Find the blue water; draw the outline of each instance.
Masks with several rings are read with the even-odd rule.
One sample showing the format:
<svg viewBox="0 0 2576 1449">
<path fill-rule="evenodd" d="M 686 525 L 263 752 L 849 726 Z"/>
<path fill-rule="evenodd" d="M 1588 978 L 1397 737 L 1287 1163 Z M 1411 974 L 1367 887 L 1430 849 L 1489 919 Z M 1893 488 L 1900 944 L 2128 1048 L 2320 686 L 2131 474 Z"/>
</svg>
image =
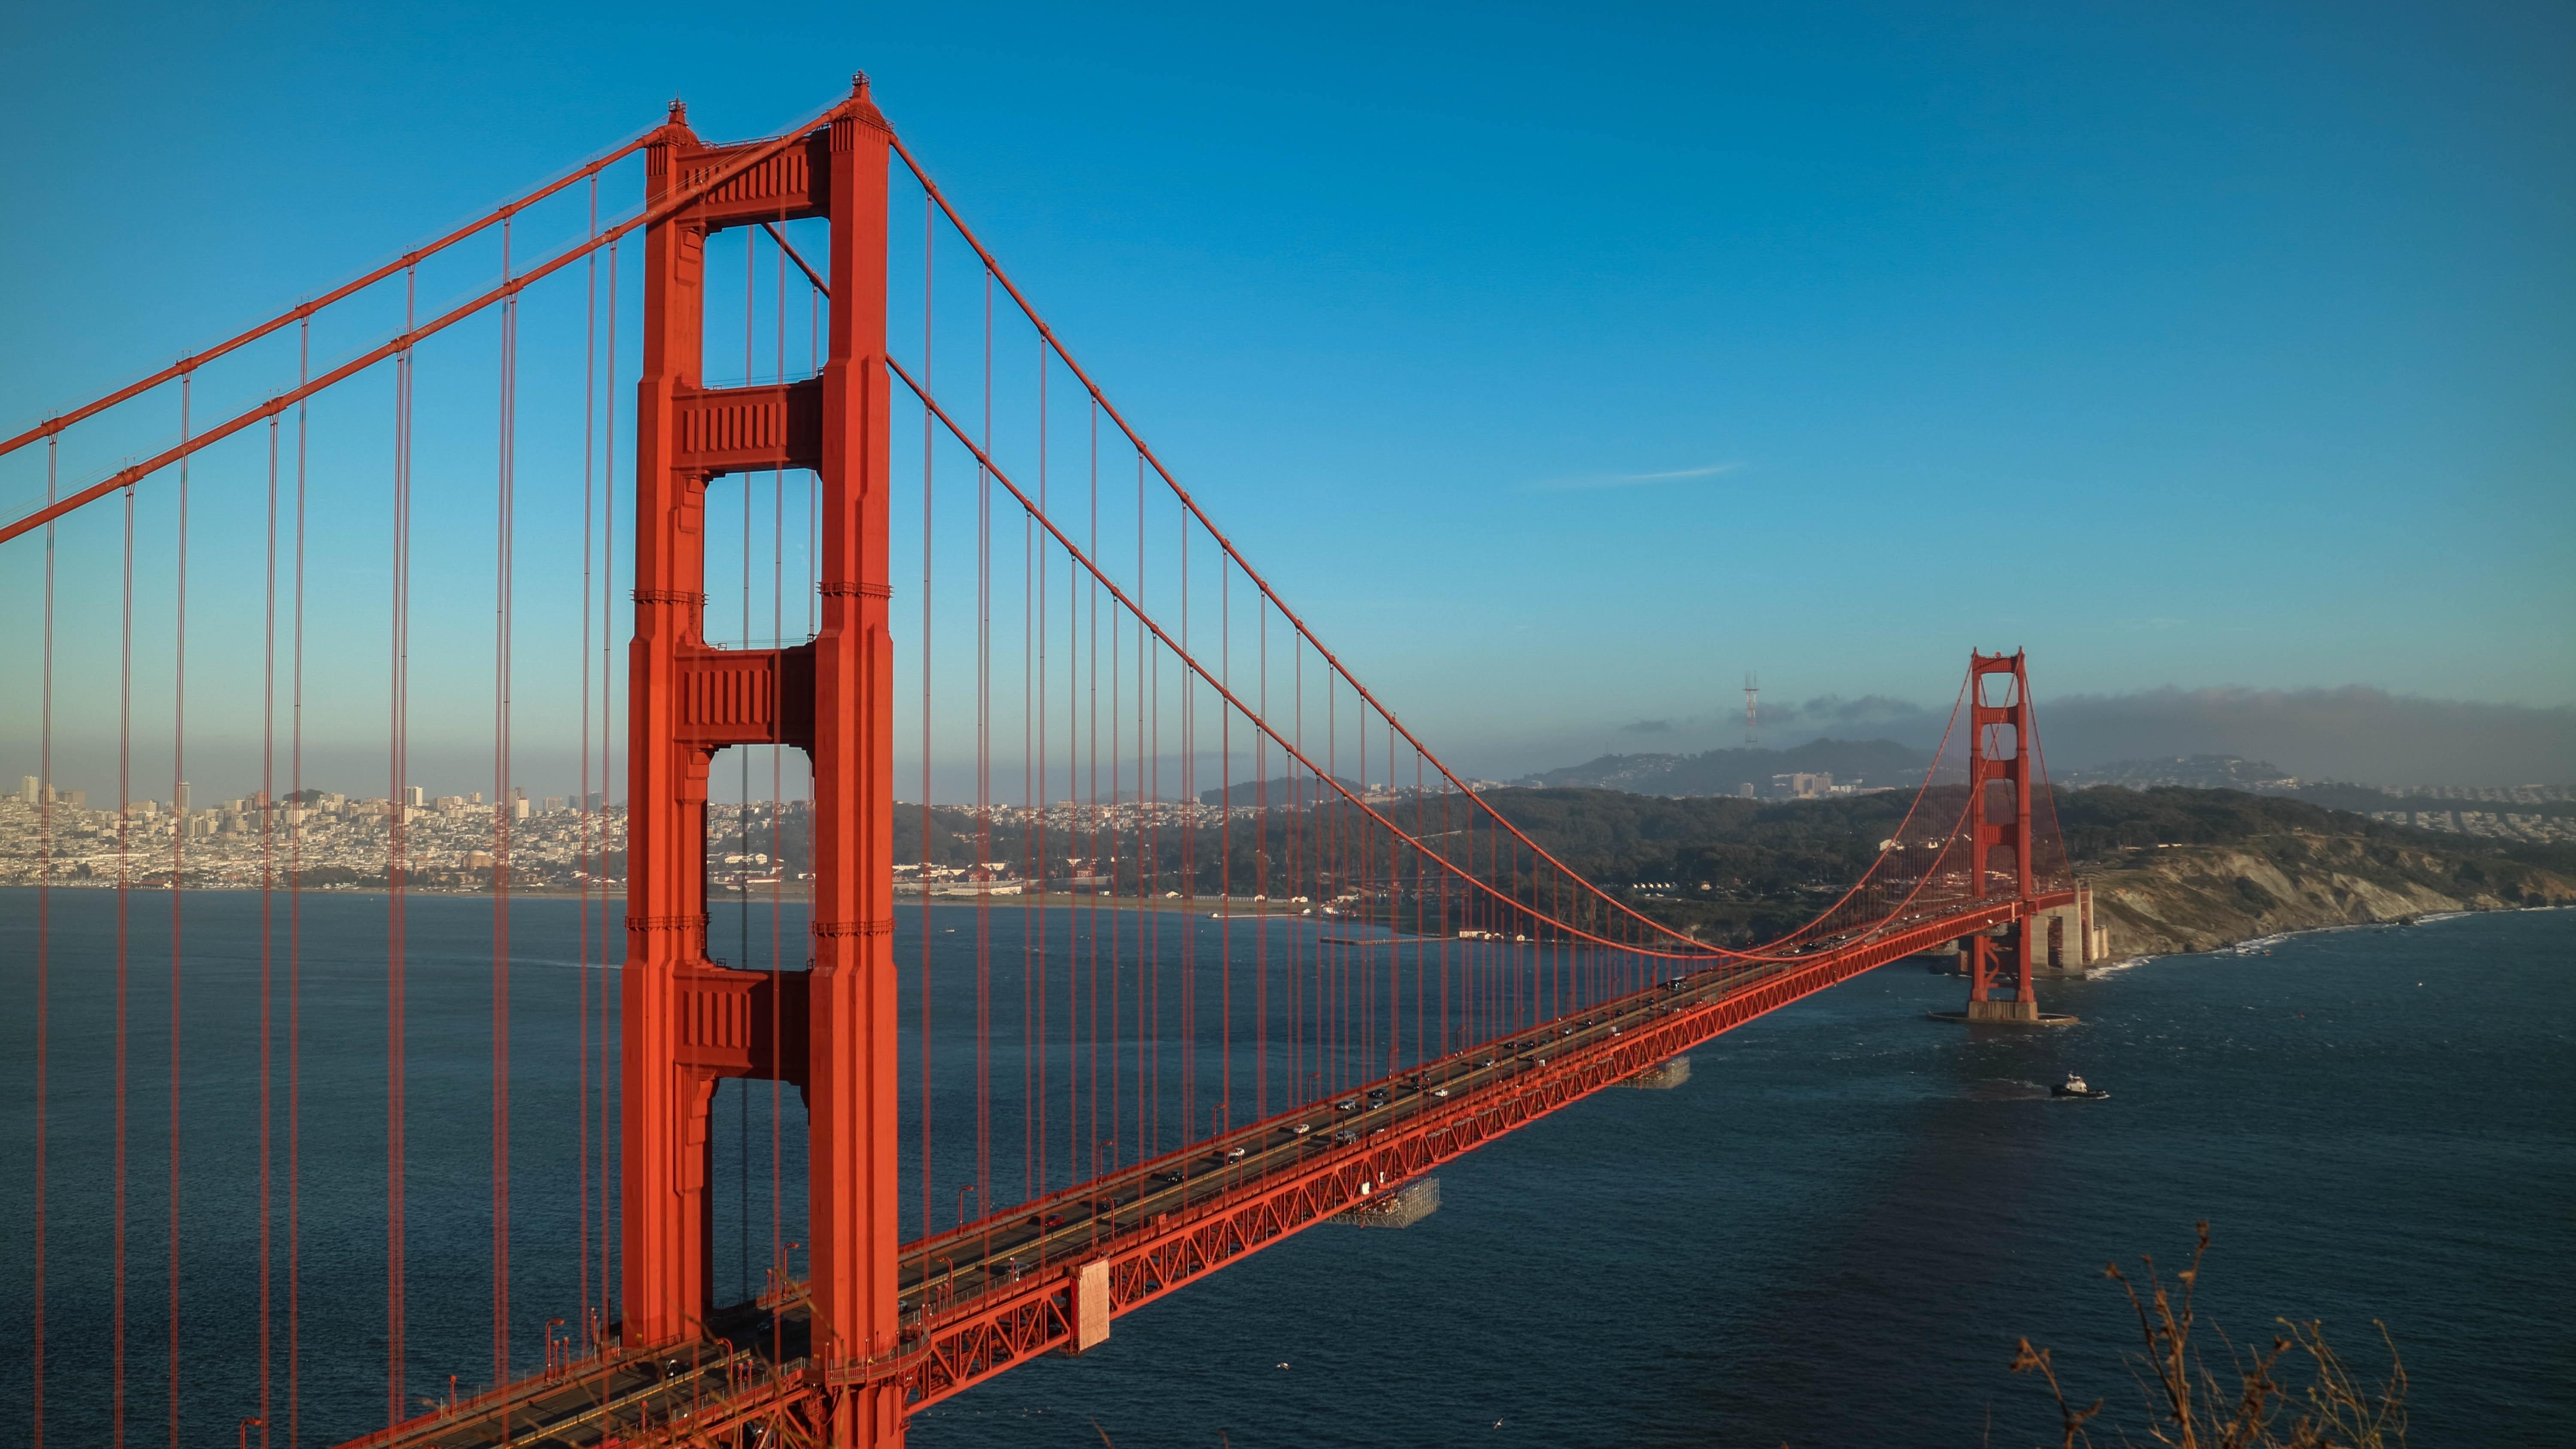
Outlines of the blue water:
<svg viewBox="0 0 2576 1449">
<path fill-rule="evenodd" d="M 2274 1315 L 2323 1319 L 2332 1338 L 2366 1365 L 2385 1319 L 2412 1376 L 2413 1444 L 2561 1445 L 2576 1422 L 2576 1246 L 2568 1211 L 2576 1199 L 2576 911 L 2303 936 L 2261 954 L 2170 957 L 2051 990 L 2049 1005 L 2084 1018 L 2062 1031 L 1975 1034 L 1922 1017 L 1957 1005 L 1960 983 L 1901 966 L 1882 969 L 1702 1047 L 1679 1091 L 1605 1093 L 1441 1170 L 1440 1212 L 1405 1232 L 1320 1227 L 1127 1318 L 1093 1356 L 1031 1364 L 921 1417 L 913 1441 L 929 1448 L 1098 1444 L 1093 1420 L 1120 1449 L 1216 1445 L 1701 1445 L 1983 1444 L 2055 1442 L 2042 1389 L 2005 1371 L 2018 1334 L 2053 1347 L 2071 1391 L 2136 1404 L 2118 1353 L 2135 1345 L 2134 1319 L 2099 1270 L 2108 1259 L 2184 1261 L 2196 1219 L 2214 1225 L 2201 1307 L 2240 1340 L 2266 1331 Z M 2116 1094 L 2106 1103 L 2051 1102 L 2042 1087 L 2071 1066 Z"/>
<path fill-rule="evenodd" d="M 1405 1232 L 1317 1228 L 1126 1318 L 1091 1356 L 1034 1362 L 918 1418 L 917 1444 L 1191 1445 L 1985 1442 L 2029 1442 L 2049 1431 L 2041 1390 L 2003 1371 L 2018 1334 L 2052 1346 L 2074 1392 L 2132 1402 L 2119 1357 L 2136 1331 L 2100 1264 L 2187 1254 L 2195 1218 L 2214 1222 L 2203 1308 L 2240 1339 L 2282 1314 L 2317 1318 L 2365 1364 L 2384 1318 L 2414 1376 L 2414 1443 L 2555 1443 L 2576 1415 L 2576 1336 L 2561 1309 L 2576 1284 L 2566 1205 L 2576 1199 L 2576 911 L 2300 936 L 2263 953 L 2164 958 L 2049 993 L 2083 1025 L 2040 1033 L 1971 1032 L 1925 1020 L 1961 988 L 1900 964 L 1854 981 L 1701 1048 L 1680 1091 L 1605 1093 L 1442 1170 L 1442 1210 Z M 380 897 L 308 897 L 305 1007 L 304 1443 L 363 1431 L 383 1414 L 383 997 Z M 209 892 L 189 897 L 183 1101 L 183 1423 L 190 1443 L 224 1438 L 255 1405 L 257 897 Z M 409 1355 L 415 1395 L 488 1377 L 488 907 L 427 897 L 412 905 Z M 55 893 L 47 1420 L 55 1443 L 104 1440 L 114 898 L 102 892 Z M 514 1356 L 533 1360 L 543 1318 L 579 1312 L 573 999 L 614 974 L 576 970 L 572 903 L 525 900 L 514 923 Z M 129 952 L 129 1424 L 157 1442 L 165 1409 L 167 896 L 136 895 Z M 0 893 L 0 1061 L 17 1108 L 0 1125 L 0 1280 L 9 1286 L 0 1336 L 23 1344 L 31 1292 L 31 892 Z M 732 1085 L 716 1114 L 720 1289 L 757 1277 L 770 1252 L 768 1085 Z M 1020 1081 L 1016 912 L 997 910 L 997 1075 Z M 1019 1192 L 1024 1127 L 1006 1108 L 996 1120 L 996 1196 Z M 792 1090 L 782 1132 L 783 1236 L 793 1239 L 801 1163 Z M 2071 1066 L 2116 1092 L 2108 1103 L 2049 1102 L 2043 1085 Z M 717 954 L 766 965 L 759 915 L 716 933 Z M 0 1379 L 0 1440 L 24 1437 L 29 1378 Z M 931 911 L 933 954 L 951 964 L 975 912 Z M 974 1175 L 941 1134 L 934 1218 Z M 1214 1088 L 1182 1104 L 1176 1074 L 1147 1105 L 1204 1115 Z M 960 1053 L 936 1049 L 944 1114 Z M 1275 1081 L 1314 1067 L 1272 1046 Z M 906 914 L 898 952 L 919 950 L 919 915 Z M 1060 1118 L 1067 1157 L 1094 1150 Z"/>
</svg>

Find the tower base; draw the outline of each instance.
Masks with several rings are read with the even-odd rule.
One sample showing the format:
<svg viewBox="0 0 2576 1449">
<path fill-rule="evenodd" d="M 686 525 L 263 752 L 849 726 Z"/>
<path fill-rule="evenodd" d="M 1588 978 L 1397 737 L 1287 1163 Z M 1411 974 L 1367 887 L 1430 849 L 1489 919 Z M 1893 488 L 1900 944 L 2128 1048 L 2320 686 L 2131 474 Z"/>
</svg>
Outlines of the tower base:
<svg viewBox="0 0 2576 1449">
<path fill-rule="evenodd" d="M 1927 1013 L 1932 1020 L 1982 1025 L 2027 1026 L 2060 1026 L 2076 1024 L 2079 1019 L 2073 1015 L 2040 1012 L 2037 1001 L 1995 1000 L 1979 1001 L 1971 1000 L 1964 1011 Z"/>
<path fill-rule="evenodd" d="M 1407 1228 L 1436 1212 L 1440 1202 L 1438 1178 L 1423 1177 L 1376 1194 L 1361 1205 L 1343 1211 L 1328 1221 L 1364 1228 Z"/>
<path fill-rule="evenodd" d="M 1680 1055 L 1645 1069 L 1624 1079 L 1619 1085 L 1646 1090 L 1672 1090 L 1687 1082 L 1691 1074 L 1691 1058 L 1687 1055 Z"/>
</svg>

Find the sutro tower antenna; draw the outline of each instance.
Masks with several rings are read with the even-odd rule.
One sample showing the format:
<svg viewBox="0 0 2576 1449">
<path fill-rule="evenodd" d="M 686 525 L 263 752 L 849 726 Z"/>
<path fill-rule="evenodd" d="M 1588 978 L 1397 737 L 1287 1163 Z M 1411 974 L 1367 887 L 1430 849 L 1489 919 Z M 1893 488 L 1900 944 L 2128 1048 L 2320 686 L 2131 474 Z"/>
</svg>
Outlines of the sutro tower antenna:
<svg viewBox="0 0 2576 1449">
<path fill-rule="evenodd" d="M 1748 749 L 1758 744 L 1758 724 L 1757 701 L 1759 690 L 1758 675 L 1749 671 L 1745 678 L 1744 692 L 1745 700 L 1745 743 Z"/>
</svg>

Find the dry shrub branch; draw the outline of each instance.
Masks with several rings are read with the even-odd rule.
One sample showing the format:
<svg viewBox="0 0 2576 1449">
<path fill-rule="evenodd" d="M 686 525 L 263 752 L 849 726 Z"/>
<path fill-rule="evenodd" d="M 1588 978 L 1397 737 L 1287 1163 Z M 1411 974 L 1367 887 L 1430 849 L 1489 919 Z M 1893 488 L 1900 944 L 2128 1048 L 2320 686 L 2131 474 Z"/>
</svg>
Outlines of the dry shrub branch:
<svg viewBox="0 0 2576 1449">
<path fill-rule="evenodd" d="M 2111 1263 L 2103 1275 L 2122 1287 L 2138 1323 L 2144 1351 L 2125 1356 L 2150 1417 L 2142 1440 L 2106 1423 L 2101 1428 L 2123 1445 L 2143 1443 L 2187 1449 L 2399 1449 L 2405 1444 L 2407 1374 L 2384 1324 L 2374 1322 L 2389 1357 L 2386 1378 L 2368 1383 L 2327 1343 L 2319 1320 L 2276 1319 L 2277 1330 L 2267 1346 L 2242 1350 L 2213 1325 L 2200 1325 L 2193 1300 L 2210 1242 L 2209 1226 L 2201 1222 L 2191 1266 L 2167 1280 L 2148 1255 L 2134 1278 Z M 2107 1402 L 2099 1398 L 2079 1409 L 2067 1396 L 2048 1351 L 2022 1338 L 2010 1369 L 2042 1376 L 2055 1401 L 2061 1420 L 2061 1449 L 2090 1448 Z M 2200 1346 L 2213 1336 L 2220 1347 L 2224 1371 L 2214 1371 Z"/>
</svg>

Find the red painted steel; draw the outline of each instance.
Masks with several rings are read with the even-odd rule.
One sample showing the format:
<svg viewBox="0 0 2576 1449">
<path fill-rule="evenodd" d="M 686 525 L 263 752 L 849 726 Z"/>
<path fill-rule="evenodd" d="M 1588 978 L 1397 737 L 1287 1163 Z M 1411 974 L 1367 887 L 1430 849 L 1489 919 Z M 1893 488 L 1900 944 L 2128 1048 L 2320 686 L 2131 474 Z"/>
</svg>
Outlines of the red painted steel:
<svg viewBox="0 0 2576 1449">
<path fill-rule="evenodd" d="M 705 1442 L 841 1388 L 875 1387 L 899 1397 L 906 1413 L 943 1400 L 1041 1354 L 1071 1352 L 1080 1339 L 1098 1337 L 1082 1310 L 1084 1272 L 1105 1270 L 1107 1314 L 1123 1315 L 1451 1160 L 1750 1021 L 1875 968 L 1954 938 L 2011 921 L 2025 911 L 2066 904 L 2071 892 L 1953 908 L 1787 967 L 1719 967 L 1711 976 L 1729 981 L 1717 994 L 1636 1030 L 1564 1053 L 1536 1072 L 1494 1082 L 1337 1150 L 1322 1153 L 1086 1245 L 1070 1258 L 1044 1262 L 1023 1280 L 943 1311 L 928 1313 L 906 1330 L 899 1350 L 855 1362 L 794 1364 L 782 1380 L 749 1386 L 737 1399 L 694 1407 L 685 1430 L 650 1436 L 655 1442 Z M 1088 1185 L 1014 1211 L 1044 1213 L 1083 1204 Z M 1607 1015 L 1651 1005 L 1664 991 L 1658 987 L 1600 1008 Z M 1272 1131 L 1275 1121 L 1245 1129 L 1245 1139 Z M 920 1257 L 936 1244 L 914 1244 L 906 1256 Z M 1203 1142 L 1172 1159 L 1208 1151 Z"/>
<path fill-rule="evenodd" d="M 147 376 L 0 442 L 0 457 L 42 438 L 54 437 L 78 423 L 169 382 L 186 378 L 198 369 L 288 325 L 306 323 L 317 314 L 366 289 L 398 275 L 449 248 L 511 218 L 519 212 L 623 160 L 645 144 L 641 137 L 623 143 L 579 168 L 315 298 Z"/>
<path fill-rule="evenodd" d="M 2040 764 L 2023 654 L 1970 655 L 1965 799 L 1931 780 L 1863 880 L 1803 928 L 1751 951 L 1703 946 L 1580 878 L 1464 787 L 1470 825 L 1417 834 L 1397 822 L 1398 741 L 1414 751 L 1415 831 L 1426 769 L 1460 785 L 1313 637 L 1169 473 L 1181 520 L 1177 631 L 1147 612 L 1143 473 L 1163 468 L 894 138 L 860 76 L 847 98 L 788 135 L 730 146 L 701 143 L 676 103 L 665 125 L 537 195 L 643 150 L 647 203 L 638 215 L 531 269 L 453 310 L 263 403 L 125 469 L 33 512 L 0 528 L 0 543 L 176 463 L 210 442 L 268 419 L 272 597 L 279 413 L 390 357 L 399 372 L 396 661 L 407 637 L 410 351 L 421 339 L 496 304 L 505 311 L 504 389 L 515 376 L 515 298 L 524 287 L 640 229 L 646 266 L 642 379 L 637 383 L 634 631 L 629 650 L 627 948 L 622 979 L 623 1321 L 578 1376 L 597 1400 L 570 1405 L 550 1323 L 545 1373 L 369 1437 L 384 1445 L 444 1442 L 462 1419 L 596 1424 L 604 1440 L 715 1443 L 759 1423 L 788 1443 L 899 1445 L 907 1415 L 1040 1353 L 1097 1345 L 1112 1318 L 1754 1018 L 1916 950 L 1966 937 L 1973 1015 L 2033 1014 L 2031 918 L 2066 901 L 2054 817 L 2034 821 Z M 985 1221 L 934 1234 L 925 1177 L 920 1241 L 899 1241 L 892 833 L 895 649 L 889 633 L 890 429 L 899 386 L 923 406 L 925 528 L 933 421 L 976 459 L 989 611 L 994 482 L 1027 514 L 1026 558 L 1041 591 L 1056 547 L 1074 588 L 1136 623 L 1137 791 L 1146 794 L 1145 655 L 1158 646 L 1180 669 L 1181 798 L 1194 795 L 1192 723 L 1207 696 L 1230 777 L 1240 712 L 1264 793 L 1274 751 L 1351 809 L 1314 817 L 1319 879 L 1384 883 L 1385 921 L 1440 949 L 1441 1050 L 1424 1048 L 1423 943 L 1414 958 L 1412 1094 L 1351 1140 L 1303 1131 L 1320 1103 L 1253 1078 L 1254 1113 L 1290 1100 L 1290 1110 L 1233 1130 L 1226 1063 L 1212 1104 L 1198 1095 L 1189 933 L 1181 935 L 1182 1150 L 1102 1171 L 1096 1119 L 1091 1181 L 1022 1202 L 1038 1273 L 994 1252 L 987 1101 L 978 1097 L 977 1205 Z M 789 1308 L 811 1328 L 811 1352 L 716 1350 L 709 1108 L 724 1077 L 796 1083 L 809 1118 L 809 1280 L 775 1274 L 762 1306 Z M 709 955 L 708 783 L 717 751 L 755 744 L 803 748 L 811 760 L 814 891 L 805 971 L 734 969 Z M 719 649 L 706 638 L 707 495 L 715 479 L 790 468 L 815 473 L 813 639 L 793 647 Z M 929 389 L 927 255 L 920 379 L 887 355 L 887 185 L 897 156 L 986 265 L 984 433 L 974 437 Z M 704 385 L 707 239 L 725 229 L 755 229 L 779 250 L 782 373 L 787 262 L 804 272 L 829 320 L 807 381 Z M 1125 588 L 1100 564 L 1096 491 L 1088 546 L 1046 513 L 1045 399 L 1049 354 L 1073 372 L 1097 423 L 1104 413 L 1138 455 L 1138 576 Z M 1402 964 L 1340 940 L 1329 970 L 1318 946 L 1307 1050 L 1358 1048 L 1363 1073 L 1394 1072 L 1403 1055 Z M 996 281 L 1026 313 L 1042 341 L 1035 497 L 992 457 L 991 294 Z M 401 870 L 394 869 L 388 1286 L 395 1414 L 403 1411 Z M 495 1359 L 507 1374 L 506 999 L 507 937 L 495 936 Z M 509 791 L 510 394 L 504 391 L 495 790 Z M 1499 942 L 1507 924 L 1534 964 L 1525 980 L 1491 959 L 1459 977 L 1481 1047 L 1450 1052 L 1449 941 Z M 1191 526 L 1218 545 L 1218 644 L 1189 647 Z M 1283 729 L 1268 708 L 1267 628 L 1275 608 L 1299 658 L 1297 721 Z M 1254 588 L 1265 662 L 1253 691 L 1230 662 L 1233 575 Z M 526 199 L 216 350 L 237 348 L 524 207 Z M 175 378 L 183 390 L 209 352 L 0 445 L 2 453 Z M 1138 1047 L 1135 1108 L 1151 1154 L 1162 1151 L 1161 1060 Z M 1303 650 L 1329 664 L 1321 747 L 1304 740 Z M 1214 959 L 1218 1057 L 1231 1056 L 1232 937 Z M 993 641 L 981 638 L 980 774 L 990 777 Z M 789 246 L 784 223 L 827 222 L 831 250 L 819 268 Z M 406 676 L 396 662 L 392 792 L 404 788 Z M 1037 1066 L 1032 1179 L 1045 1182 L 1047 1069 Z M 1160 798 L 1164 684 L 1155 652 L 1151 797 Z M 1214 829 L 1222 900 L 1236 887 L 1231 815 Z M 1030 801 L 1049 794 L 1047 718 L 1039 713 Z M 922 1156 L 931 1159 L 925 986 Z M 929 839 L 928 674 L 924 667 L 924 840 Z M 1990 932 L 2005 929 L 2014 973 L 2000 982 Z M 1205 842 L 1180 825 L 1183 886 Z M 1043 817 L 1024 865 L 1045 889 Z M 119 1095 L 118 1262 L 122 1275 L 123 1105 Z M 1359 700 L 1355 742 L 1334 692 Z M 1160 972 L 1161 919 L 1142 968 Z M 1456 929 L 1452 891 L 1481 929 Z M 1693 973 L 1640 990 L 1645 971 Z M 178 1040 L 174 930 L 172 1052 Z"/>
<path fill-rule="evenodd" d="M 1968 684 L 1970 722 L 1968 798 L 1961 829 L 1972 895 L 1981 898 L 1998 893 L 1991 861 L 1997 851 L 2009 851 L 2012 861 L 2012 896 L 2027 902 L 2034 894 L 2032 816 L 2032 722 L 2024 653 L 1985 655 L 1972 651 Z M 2010 954 L 2017 1014 L 2034 1014 L 2032 934 L 2017 915 L 2005 944 Z M 1990 938 L 1981 931 L 1966 937 L 1971 1013 L 1993 998 L 1995 965 Z M 2004 681 L 2010 697 L 1999 705 L 1987 702 L 1988 681 Z M 2011 804 L 1996 812 L 1992 786 L 2007 787 Z"/>
<path fill-rule="evenodd" d="M 407 318 L 406 331 L 213 427 L 192 433 L 163 451 L 0 526 L 1 544 L 145 479 L 390 359 L 398 358 L 423 341 L 615 243 L 636 230 L 650 228 L 719 189 L 795 142 L 798 132 L 738 149 L 714 166 L 671 192 L 660 206 L 590 236 L 586 240 L 417 326 Z M 75 412 L 86 418 L 134 393 L 123 389 Z M 202 353 L 190 366 L 211 355 Z M 73 413 L 61 420 L 67 427 Z"/>
<path fill-rule="evenodd" d="M 679 110 L 648 142 L 644 366 L 637 420 L 636 634 L 630 652 L 629 946 L 624 979 L 624 1340 L 631 1349 L 703 1336 L 712 1310 L 708 1108 L 722 1076 L 792 1080 L 805 1091 L 810 1133 L 809 1257 L 818 1357 L 832 1363 L 890 1352 L 896 1336 L 895 986 L 891 868 L 893 653 L 887 630 L 889 415 L 885 361 L 885 190 L 890 132 L 861 81 L 822 126 L 786 144 L 703 146 Z M 704 853 L 708 774 L 717 749 L 748 744 L 798 745 L 813 760 L 815 885 L 809 971 L 765 974 L 726 968 L 708 959 Z M 813 467 L 821 486 L 819 632 L 810 644 L 769 650 L 717 650 L 703 638 L 705 496 L 714 477 L 753 468 Z M 713 230 L 811 217 L 831 222 L 829 339 L 820 377 L 804 384 L 718 389 L 702 386 L 705 246 Z M 832 1396 L 828 1437 L 836 1444 L 900 1443 L 901 1408 L 890 1390 L 865 1384 Z"/>
</svg>

